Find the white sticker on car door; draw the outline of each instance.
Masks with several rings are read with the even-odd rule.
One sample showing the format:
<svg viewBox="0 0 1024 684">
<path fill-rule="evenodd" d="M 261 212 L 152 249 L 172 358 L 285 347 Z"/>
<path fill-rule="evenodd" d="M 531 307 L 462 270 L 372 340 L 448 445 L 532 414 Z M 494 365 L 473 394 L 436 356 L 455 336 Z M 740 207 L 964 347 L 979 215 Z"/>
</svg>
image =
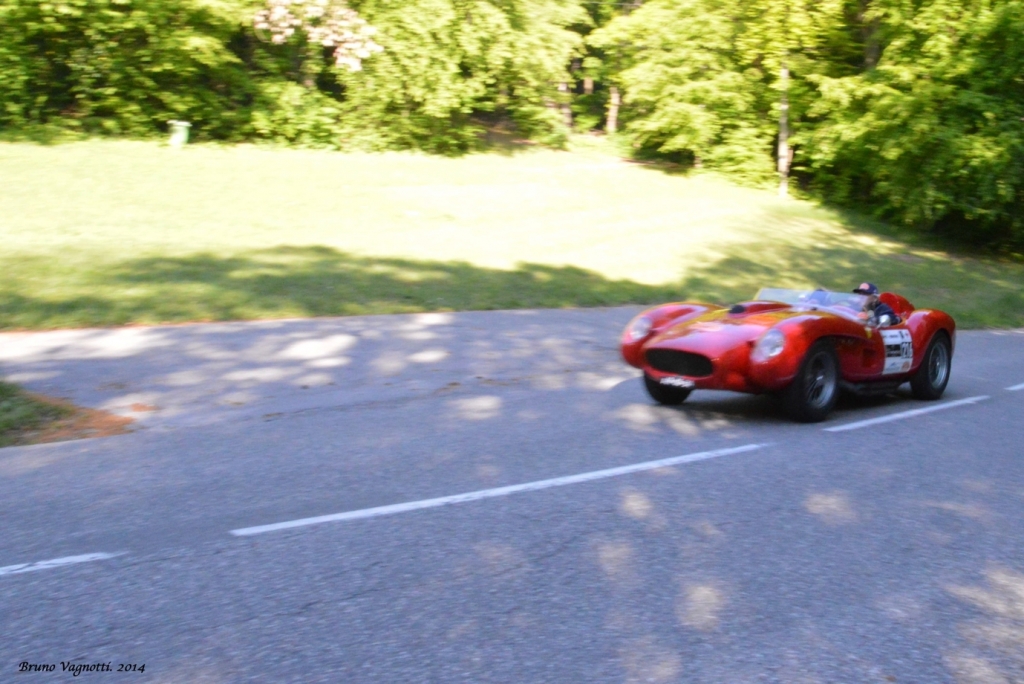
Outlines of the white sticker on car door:
<svg viewBox="0 0 1024 684">
<path fill-rule="evenodd" d="M 913 347 L 911 333 L 905 329 L 898 330 L 882 330 L 881 333 L 885 350 L 885 363 L 882 374 L 891 374 L 909 372 L 913 359 Z"/>
</svg>

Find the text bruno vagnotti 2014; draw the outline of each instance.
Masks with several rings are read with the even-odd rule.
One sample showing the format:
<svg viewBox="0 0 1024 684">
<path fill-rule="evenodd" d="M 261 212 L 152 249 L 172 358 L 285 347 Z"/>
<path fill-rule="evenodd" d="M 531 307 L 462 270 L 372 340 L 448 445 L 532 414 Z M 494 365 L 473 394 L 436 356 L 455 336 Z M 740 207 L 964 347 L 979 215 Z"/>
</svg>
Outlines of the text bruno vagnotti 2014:
<svg viewBox="0 0 1024 684">
<path fill-rule="evenodd" d="M 68 673 L 75 677 L 85 672 L 133 672 L 144 673 L 146 665 L 134 663 L 120 663 L 114 666 L 113 662 L 97 663 L 77 663 L 69 661 L 63 661 L 59 663 L 31 663 L 23 660 L 18 667 L 18 673 L 43 672 L 57 672 L 59 664 L 60 671 Z"/>
</svg>

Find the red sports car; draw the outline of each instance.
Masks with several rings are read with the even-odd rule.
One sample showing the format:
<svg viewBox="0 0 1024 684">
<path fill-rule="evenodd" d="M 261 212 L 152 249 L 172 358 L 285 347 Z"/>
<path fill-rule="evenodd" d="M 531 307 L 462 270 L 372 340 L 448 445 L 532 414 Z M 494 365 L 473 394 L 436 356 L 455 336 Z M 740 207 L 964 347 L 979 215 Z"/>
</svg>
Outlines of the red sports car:
<svg viewBox="0 0 1024 684">
<path fill-rule="evenodd" d="M 766 288 L 759 291 L 755 301 L 743 302 L 726 309 L 699 303 L 672 303 L 649 309 L 633 319 L 622 334 L 621 351 L 627 363 L 643 370 L 646 390 L 659 403 L 673 405 L 684 402 L 693 389 L 717 389 L 751 393 L 778 393 L 791 417 L 804 422 L 823 421 L 832 410 L 841 389 L 860 394 L 884 394 L 909 381 L 914 397 L 935 400 L 942 395 L 948 382 L 956 336 L 954 319 L 942 311 L 916 308 L 902 296 L 886 292 L 878 297 L 897 314 L 876 320 L 868 314 L 868 296 L 827 291 Z"/>
</svg>

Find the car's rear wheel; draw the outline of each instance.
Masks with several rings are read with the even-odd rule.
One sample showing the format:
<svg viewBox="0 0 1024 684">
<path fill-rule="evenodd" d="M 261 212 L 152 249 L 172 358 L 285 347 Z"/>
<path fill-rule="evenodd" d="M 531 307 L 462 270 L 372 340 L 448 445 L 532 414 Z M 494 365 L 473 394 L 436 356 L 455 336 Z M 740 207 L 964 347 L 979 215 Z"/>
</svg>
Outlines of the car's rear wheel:
<svg viewBox="0 0 1024 684">
<path fill-rule="evenodd" d="M 819 422 L 825 419 L 834 408 L 839 392 L 839 362 L 833 346 L 828 340 L 818 340 L 808 351 L 793 382 L 783 391 L 783 400 L 786 411 L 793 419 L 803 422 Z"/>
<path fill-rule="evenodd" d="M 667 405 L 678 405 L 684 402 L 692 392 L 692 388 L 682 388 L 663 385 L 645 373 L 644 376 L 644 385 L 650 397 L 660 404 Z"/>
<path fill-rule="evenodd" d="M 910 382 L 912 393 L 915 398 L 926 400 L 935 400 L 940 398 L 944 392 L 949 379 L 951 367 L 951 345 L 947 335 L 944 331 L 940 331 L 933 336 L 926 351 L 921 365 L 911 378 Z"/>
</svg>

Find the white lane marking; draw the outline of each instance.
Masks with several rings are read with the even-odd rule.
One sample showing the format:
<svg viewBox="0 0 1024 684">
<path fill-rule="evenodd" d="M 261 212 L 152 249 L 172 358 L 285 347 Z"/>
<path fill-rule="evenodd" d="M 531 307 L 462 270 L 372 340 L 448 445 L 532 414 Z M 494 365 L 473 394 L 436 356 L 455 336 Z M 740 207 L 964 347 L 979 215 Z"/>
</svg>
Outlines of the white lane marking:
<svg viewBox="0 0 1024 684">
<path fill-rule="evenodd" d="M 1006 390 L 1011 391 L 1017 391 L 1024 390 L 1024 383 L 1020 384 L 1005 388 Z"/>
<path fill-rule="evenodd" d="M 75 556 L 65 557 L 30 563 L 20 564 L 0 567 L 0 576 L 30 572 L 56 568 L 74 564 L 110 559 L 124 554 L 124 552 L 114 553 L 104 553 L 100 552 Z"/>
<path fill-rule="evenodd" d="M 852 430 L 911 417 L 964 405 L 972 404 L 991 398 L 987 395 L 983 395 L 934 405 L 924 408 L 910 410 L 870 419 L 863 420 L 834 427 L 824 428 L 825 431 L 838 432 Z"/>
<path fill-rule="evenodd" d="M 752 451 L 767 446 L 763 444 L 748 444 L 742 446 L 690 454 L 573 475 L 429 499 L 300 519 L 278 523 L 231 530 L 231 534 L 237 536 L 248 536 L 269 532 L 324 523 L 345 521 L 391 515 L 405 512 L 504 496 L 620 476 L 643 471 L 683 464 Z"/>
</svg>

